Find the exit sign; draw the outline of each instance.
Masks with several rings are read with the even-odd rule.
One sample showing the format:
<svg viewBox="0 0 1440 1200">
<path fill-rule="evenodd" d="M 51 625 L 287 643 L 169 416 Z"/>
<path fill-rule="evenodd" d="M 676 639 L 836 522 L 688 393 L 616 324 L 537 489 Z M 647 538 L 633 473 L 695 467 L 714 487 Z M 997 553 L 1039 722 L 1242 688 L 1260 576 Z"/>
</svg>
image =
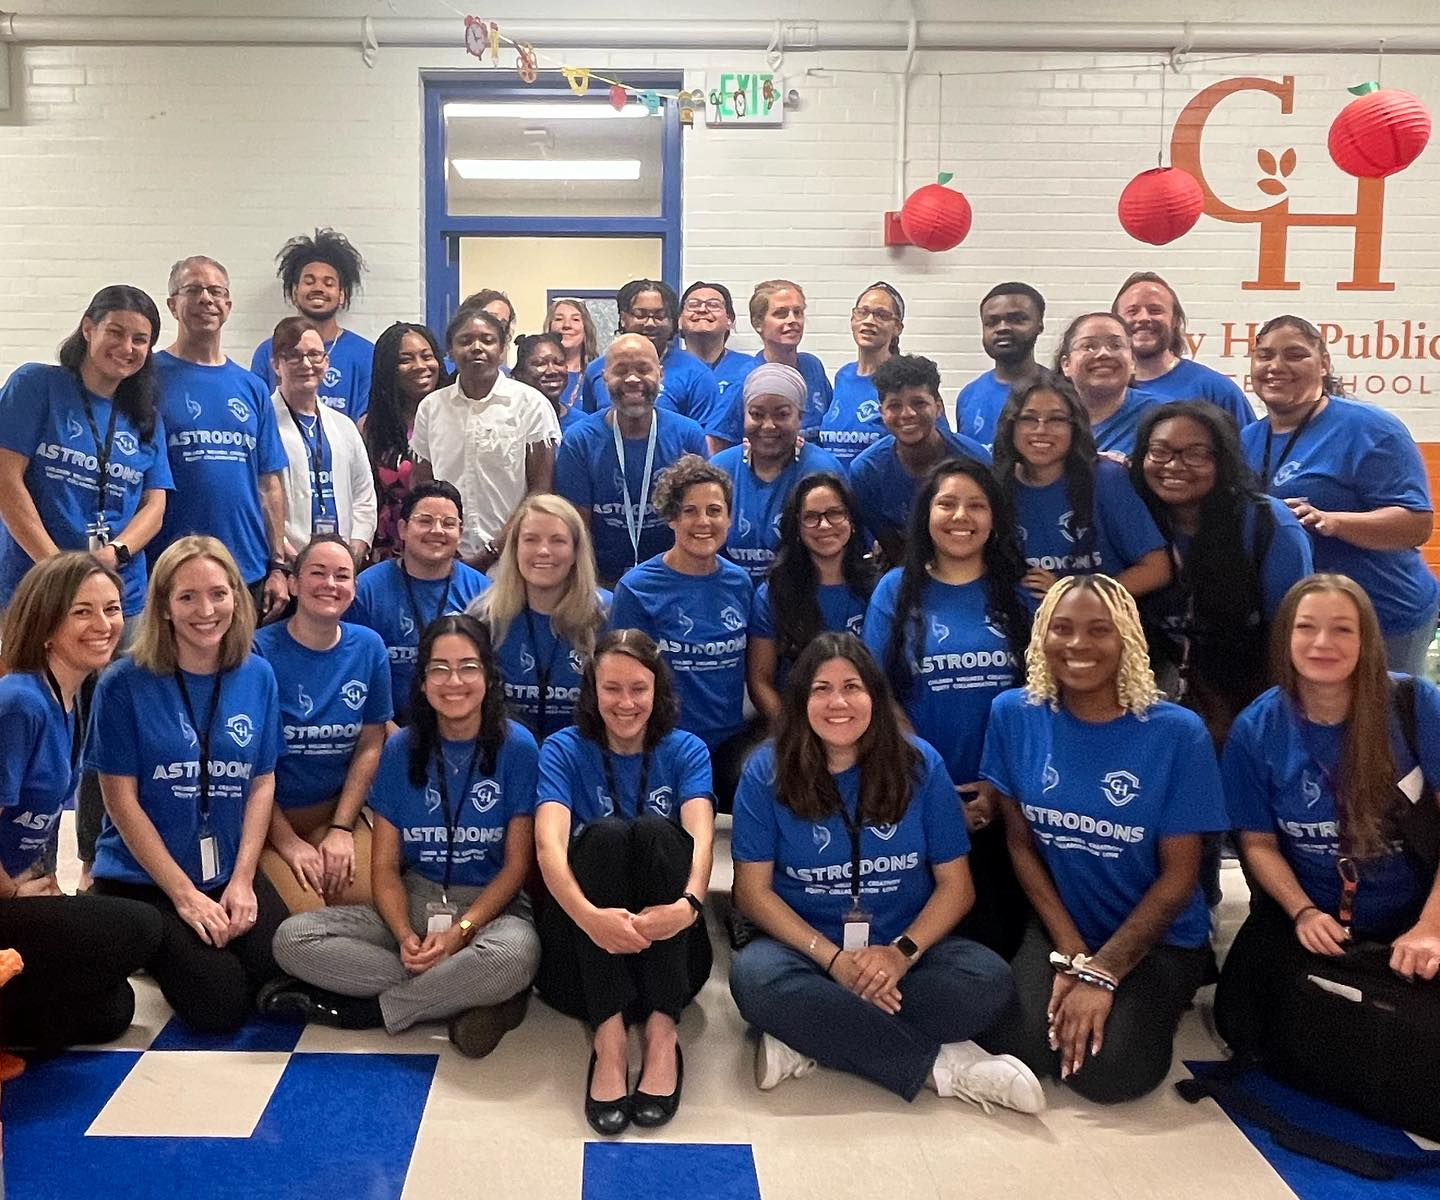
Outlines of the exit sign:
<svg viewBox="0 0 1440 1200">
<path fill-rule="evenodd" d="M 707 73 L 705 118 L 708 126 L 782 126 L 784 113 L 783 81 L 772 73 L 764 71 L 729 71 L 717 73 Z"/>
</svg>

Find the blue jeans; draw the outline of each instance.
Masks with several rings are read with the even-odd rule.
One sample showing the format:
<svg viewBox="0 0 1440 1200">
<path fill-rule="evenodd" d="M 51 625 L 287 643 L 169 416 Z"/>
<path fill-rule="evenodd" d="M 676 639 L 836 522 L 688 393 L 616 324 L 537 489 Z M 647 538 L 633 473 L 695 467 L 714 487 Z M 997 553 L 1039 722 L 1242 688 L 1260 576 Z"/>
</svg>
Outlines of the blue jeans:
<svg viewBox="0 0 1440 1200">
<path fill-rule="evenodd" d="M 1392 671 L 1423 677 L 1426 652 L 1436 632 L 1437 611 L 1433 610 L 1414 630 L 1384 637 L 1388 668 Z"/>
<path fill-rule="evenodd" d="M 981 944 L 951 936 L 929 949 L 901 980 L 902 1006 L 899 1014 L 890 1015 L 841 986 L 803 954 L 763 935 L 743 947 L 732 963 L 729 988 L 740 1012 L 749 1023 L 824 1066 L 857 1074 L 911 1101 L 928 1078 L 941 1045 L 974 1039 L 1005 1011 L 1015 993 L 1014 980 L 1004 960 Z"/>
</svg>

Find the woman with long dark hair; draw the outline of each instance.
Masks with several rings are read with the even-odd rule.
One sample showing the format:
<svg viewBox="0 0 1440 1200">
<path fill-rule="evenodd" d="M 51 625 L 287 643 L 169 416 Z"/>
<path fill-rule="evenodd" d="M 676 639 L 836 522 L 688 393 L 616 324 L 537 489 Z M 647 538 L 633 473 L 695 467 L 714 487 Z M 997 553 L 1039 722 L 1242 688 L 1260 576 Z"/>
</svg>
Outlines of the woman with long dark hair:
<svg viewBox="0 0 1440 1200">
<path fill-rule="evenodd" d="M 463 614 L 440 617 L 427 627 L 419 647 L 410 725 L 387 740 L 371 794 L 374 823 L 371 858 L 372 906 L 342 906 L 294 915 L 275 934 L 276 959 L 295 979 L 276 981 L 260 998 L 261 1011 L 351 1029 L 384 1026 L 392 1035 L 424 1020 L 448 1020 L 450 1041 L 467 1057 L 483 1057 L 523 1019 L 540 949 L 522 886 L 534 863 L 533 815 L 538 751 L 529 731 L 506 717 L 503 687 L 488 635 L 481 621 Z"/>
<path fill-rule="evenodd" d="M 763 932 L 739 951 L 731 967 L 730 988 L 741 1013 L 761 1033 L 755 1065 L 757 1085 L 764 1091 L 822 1065 L 859 1074 L 910 1101 L 926 1085 L 939 1094 L 1034 1113 L 1044 1109 L 1044 1095 L 1033 1075 L 1015 1058 L 990 1056 L 973 1043 L 1014 997 L 1009 973 L 996 953 L 951 932 L 975 898 L 966 858 L 969 842 L 941 757 L 927 742 L 902 733 L 883 673 L 854 635 L 823 633 L 810 644 L 793 669 L 773 739 L 748 760 L 737 799 L 733 837 L 735 903 Z"/>
<path fill-rule="evenodd" d="M 786 674 L 810 641 L 823 631 L 860 633 L 878 574 L 868 557 L 860 512 L 852 493 L 839 475 L 819 472 L 799 481 L 781 511 L 778 548 L 766 580 L 758 587 L 747 649 L 747 685 L 752 702 L 771 722 L 778 717 Z"/>
</svg>

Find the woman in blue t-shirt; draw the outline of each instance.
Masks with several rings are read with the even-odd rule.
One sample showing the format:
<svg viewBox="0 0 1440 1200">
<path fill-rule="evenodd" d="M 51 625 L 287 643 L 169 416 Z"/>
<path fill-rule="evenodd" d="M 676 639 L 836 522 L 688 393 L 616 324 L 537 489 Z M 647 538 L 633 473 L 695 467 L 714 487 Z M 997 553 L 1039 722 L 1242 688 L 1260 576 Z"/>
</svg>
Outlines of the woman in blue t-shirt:
<svg viewBox="0 0 1440 1200">
<path fill-rule="evenodd" d="M 840 476 L 822 471 L 798 482 L 781 512 L 779 544 L 767 578 L 757 590 L 747 649 L 747 685 L 754 706 L 771 722 L 777 718 L 781 705 L 781 691 L 791 665 L 813 638 L 822 631 L 860 633 L 876 577 L 874 565 L 866 555 L 866 540 L 858 504 Z"/>
<path fill-rule="evenodd" d="M 278 973 L 271 951 L 272 935 L 286 913 L 283 902 L 257 866 L 269 823 L 281 737 L 278 697 L 272 668 L 251 651 L 256 615 L 230 551 L 212 537 L 187 535 L 172 543 L 156 561 L 131 655 L 112 664 L 99 681 L 91 714 L 85 767 L 98 773 L 106 811 L 94 866 L 95 892 L 143 901 L 161 912 L 166 936 L 147 968 L 178 1015 L 198 1031 L 226 1032 L 239 1028 L 250 1015 L 258 988 Z"/>
<path fill-rule="evenodd" d="M 833 454 L 846 468 L 861 452 L 888 434 L 880 414 L 880 400 L 872 379 L 874 372 L 899 351 L 905 313 L 904 299 L 896 289 L 882 281 L 871 285 L 858 296 L 850 316 L 850 331 L 857 349 L 857 359 L 839 368 L 835 375 L 831 401 L 822 416 L 818 436 L 819 445 Z"/>
<path fill-rule="evenodd" d="M 652 639 L 635 629 L 604 634 L 585 672 L 574 726 L 552 735 L 542 746 L 536 816 L 537 851 L 549 893 L 537 919 L 543 948 L 539 992 L 550 1005 L 590 1024 L 594 1039 L 584 1110 L 592 1127 L 605 1136 L 620 1133 L 631 1121 L 645 1128 L 664 1125 L 678 1109 L 684 1072 L 676 1030 L 682 1012 L 708 978 L 712 956 L 702 908 L 712 870 L 714 821 L 709 753 L 697 736 L 674 728 L 678 708 L 666 668 Z M 644 1056 L 634 1092 L 629 1091 L 626 1026 L 643 1026 Z"/>
<path fill-rule="evenodd" d="M 350 548 L 337 533 L 312 538 L 296 559 L 290 581 L 296 611 L 288 620 L 265 626 L 256 632 L 255 648 L 273 668 L 278 688 L 285 747 L 276 769 L 275 803 L 261 866 L 293 913 L 329 903 L 355 904 L 369 901 L 370 826 L 362 813 L 383 748 L 387 723 L 393 715 L 388 658 L 382 638 L 370 628 L 340 622 L 355 597 L 355 570 Z"/>
<path fill-rule="evenodd" d="M 447 1020 L 450 1040 L 466 1057 L 484 1057 L 523 1019 L 539 958 L 539 944 L 522 887 L 534 863 L 533 820 L 538 750 L 529 731 L 506 717 L 502 683 L 488 634 L 477 618 L 465 614 L 441 617 L 426 627 L 416 660 L 419 685 L 410 725 L 388 738 L 369 798 L 374 817 L 371 863 L 372 905 L 335 906 L 289 917 L 275 936 L 275 958 L 295 979 L 279 979 L 260 996 L 261 1012 L 351 1029 L 381 1027 L 396 1034 L 423 1020 Z"/>
<path fill-rule="evenodd" d="M 523 498 L 511 517 L 491 586 L 471 603 L 467 610 L 487 624 L 502 672 L 509 714 L 541 740 L 572 723 L 582 672 L 604 620 L 610 593 L 597 587 L 595 562 L 588 527 L 568 500 L 547 492 Z"/>
<path fill-rule="evenodd" d="M 164 934 L 159 914 L 146 905 L 111 897 L 63 895 L 45 858 L 54 847 L 62 807 L 76 785 L 83 734 L 78 702 L 81 683 L 107 664 L 119 640 L 123 621 L 119 578 L 86 553 L 61 553 L 42 560 L 23 577 L 8 609 L 4 631 L 4 677 L 0 679 L 0 948 L 18 951 L 25 969 L 0 990 L 0 1048 L 46 1056 L 73 1044 L 109 1042 L 127 1030 L 134 1012 L 134 994 L 126 978 L 152 958 Z"/>
<path fill-rule="evenodd" d="M 1238 1054 L 1263 1055 L 1273 1039 L 1293 1044 L 1295 1037 L 1274 1024 L 1281 998 L 1319 957 L 1337 957 L 1359 942 L 1387 944 L 1390 969 L 1407 980 L 1434 981 L 1440 973 L 1440 878 L 1407 837 L 1411 806 L 1440 803 L 1440 693 L 1431 683 L 1386 672 L 1384 643 L 1372 603 L 1357 583 L 1341 575 L 1313 575 L 1289 590 L 1275 619 L 1273 635 L 1279 682 L 1242 712 L 1232 728 L 1223 759 L 1225 791 L 1256 901 L 1225 962 L 1215 1000 L 1218 1030 Z M 1341 1095 L 1353 1084 L 1336 1081 Z"/>
<path fill-rule="evenodd" d="M 552 403 L 563 436 L 566 430 L 584 419 L 587 415 L 580 406 L 579 388 L 573 388 L 565 366 L 565 353 L 560 334 L 551 332 L 537 333 L 516 338 L 513 378 L 536 389 Z"/>
<path fill-rule="evenodd" d="M 1114 579 L 1097 574 L 1063 578 L 1050 590 L 1035 619 L 1024 689 L 1004 693 L 993 702 L 980 773 L 999 792 L 1011 859 L 1036 915 L 1012 964 L 1019 1003 L 984 1040 L 989 1049 L 1013 1052 L 1040 1075 L 1058 1076 L 1084 1097 L 1106 1104 L 1139 1097 L 1159 1085 L 1170 1068 L 1176 1026 L 1210 964 L 1208 911 L 1198 880 L 1202 835 L 1227 828 L 1217 763 L 1204 725 L 1194 713 L 1159 699 L 1134 599 Z"/>
<path fill-rule="evenodd" d="M 969 842 L 943 762 L 929 744 L 901 733 L 884 676 L 863 644 L 851 634 L 822 633 L 796 662 L 774 737 L 747 762 L 737 799 L 732 841 L 735 903 L 761 930 L 733 959 L 729 986 L 741 1013 L 761 1034 L 756 1060 L 756 1084 L 764 1091 L 819 1064 L 861 1075 L 910 1101 L 927 1085 L 939 1094 L 1034 1113 L 1044 1109 L 1044 1094 L 1031 1072 L 1013 1057 L 988 1055 L 973 1042 L 1013 1000 L 1013 986 L 1003 960 L 983 946 L 951 933 L 975 897 L 966 858 Z"/>
<path fill-rule="evenodd" d="M 942 461 L 922 479 L 906 536 L 904 565 L 888 572 L 875 588 L 864 623 L 863 638 L 881 665 L 915 733 L 940 749 L 972 835 L 970 867 L 976 881 L 976 900 L 962 932 L 1008 958 L 1020 943 L 1029 911 L 1011 868 L 993 795 L 978 771 L 991 702 L 999 692 L 1017 686 L 1029 636 L 1029 620 L 1020 583 L 1023 568 L 1008 500 L 986 466 L 959 457 Z"/>
<path fill-rule="evenodd" d="M 716 800 L 722 811 L 729 812 L 743 760 L 756 738 L 759 718 L 747 721 L 744 712 L 746 646 L 753 605 L 753 587 L 743 568 L 721 557 L 731 519 L 733 488 L 729 475 L 697 455 L 686 454 L 657 477 L 653 504 L 674 532 L 675 545 L 624 574 L 616 585 L 610 621 L 613 629 L 637 628 L 653 637 L 670 669 L 680 707 L 679 726 L 699 736 L 711 752 Z"/>
<path fill-rule="evenodd" d="M 1163 586 L 1171 578 L 1171 566 L 1162 537 L 1119 462 L 1097 456 L 1086 413 L 1068 380 L 1045 370 L 1011 391 L 998 415 L 993 449 L 995 476 L 1011 501 L 1027 568 L 1023 584 L 1037 603 L 1058 578 L 1066 575 L 1102 572 L 1112 575 L 1137 598 Z"/>
</svg>

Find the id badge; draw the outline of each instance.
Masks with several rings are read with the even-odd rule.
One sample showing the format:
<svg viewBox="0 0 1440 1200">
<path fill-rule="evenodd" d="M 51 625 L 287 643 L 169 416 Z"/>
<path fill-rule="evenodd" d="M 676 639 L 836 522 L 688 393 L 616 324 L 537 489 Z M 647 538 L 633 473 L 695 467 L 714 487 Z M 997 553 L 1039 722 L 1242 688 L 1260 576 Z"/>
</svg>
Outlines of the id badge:
<svg viewBox="0 0 1440 1200">
<path fill-rule="evenodd" d="M 312 522 L 312 536 L 338 535 L 338 518 L 325 516 L 314 518 Z"/>
<path fill-rule="evenodd" d="M 842 931 L 842 949 L 846 951 L 854 951 L 868 947 L 870 943 L 871 914 L 857 906 L 847 911 L 843 918 Z"/>
<path fill-rule="evenodd" d="M 88 550 L 92 553 L 97 553 L 109 543 L 109 534 L 108 525 L 96 522 L 88 528 Z"/>
<path fill-rule="evenodd" d="M 220 858 L 217 839 L 214 835 L 203 831 L 199 839 L 199 852 L 202 882 L 207 883 L 211 882 L 217 878 L 220 872 Z"/>
<path fill-rule="evenodd" d="M 426 928 L 427 934 L 445 933 L 452 927 L 457 911 L 456 905 L 443 901 L 431 901 L 426 904 L 427 923 Z"/>
</svg>

